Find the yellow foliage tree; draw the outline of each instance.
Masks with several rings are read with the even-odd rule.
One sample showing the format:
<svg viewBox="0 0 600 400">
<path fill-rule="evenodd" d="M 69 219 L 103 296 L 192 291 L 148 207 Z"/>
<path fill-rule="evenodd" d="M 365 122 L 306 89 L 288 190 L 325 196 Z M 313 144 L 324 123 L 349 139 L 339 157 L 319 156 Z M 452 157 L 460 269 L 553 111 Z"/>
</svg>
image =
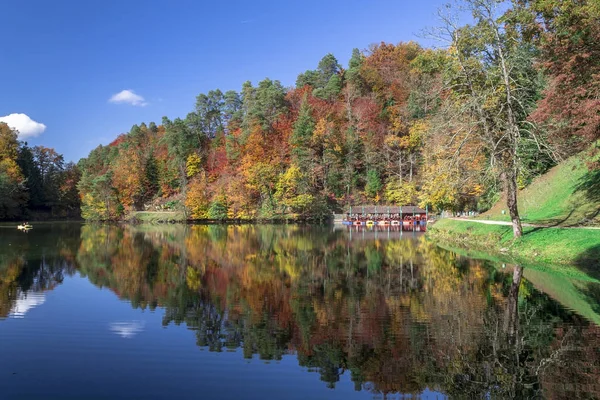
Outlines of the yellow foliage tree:
<svg viewBox="0 0 600 400">
<path fill-rule="evenodd" d="M 187 177 L 191 178 L 198 174 L 201 170 L 201 165 L 202 161 L 200 157 L 197 153 L 192 153 L 187 157 L 186 166 L 186 171 Z"/>
<path fill-rule="evenodd" d="M 188 190 L 186 194 L 185 205 L 190 211 L 191 217 L 194 219 L 208 219 L 208 212 L 210 204 L 210 197 L 208 193 L 208 189 L 205 177 L 201 176 L 189 182 Z"/>
<path fill-rule="evenodd" d="M 399 205 L 406 205 L 413 204 L 417 194 L 417 190 L 415 184 L 411 182 L 406 182 L 402 183 L 397 179 L 392 179 L 388 181 L 385 190 L 385 196 L 388 202 L 392 204 Z"/>
<path fill-rule="evenodd" d="M 301 181 L 304 177 L 304 174 L 297 165 L 292 165 L 285 173 L 281 174 L 278 182 L 277 183 L 275 196 L 280 203 L 288 208 L 292 213 L 304 213 L 314 201 L 314 196 L 305 193 L 301 193 L 298 186 Z"/>
</svg>

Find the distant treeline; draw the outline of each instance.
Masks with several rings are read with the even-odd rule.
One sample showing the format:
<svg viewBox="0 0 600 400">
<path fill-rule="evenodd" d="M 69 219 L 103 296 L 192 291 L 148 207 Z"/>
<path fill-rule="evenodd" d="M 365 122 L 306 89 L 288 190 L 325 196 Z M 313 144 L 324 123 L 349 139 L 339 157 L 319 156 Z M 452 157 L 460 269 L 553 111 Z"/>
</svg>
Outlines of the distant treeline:
<svg viewBox="0 0 600 400">
<path fill-rule="evenodd" d="M 12 130 L 4 123 L 0 123 L 0 220 L 31 219 L 49 219 L 80 218 L 80 202 L 77 187 L 81 174 L 76 164 L 64 162 L 64 158 L 53 149 L 41 146 L 29 147 L 27 143 L 18 141 L 16 131 Z"/>
<path fill-rule="evenodd" d="M 441 15 L 441 26 L 430 32 L 448 46 L 441 49 L 427 49 L 413 42 L 395 44 L 379 43 L 362 52 L 355 48 L 347 66 L 342 66 L 332 54 L 326 55 L 314 69 L 299 74 L 295 87 L 285 88 L 280 82 L 268 78 L 255 85 L 246 81 L 239 92 L 214 90 L 198 95 L 194 109 L 184 118 L 137 125 L 107 146 L 99 146 L 80 162 L 81 180 L 78 185 L 83 218 L 99 220 L 119 219 L 132 210 L 181 209 L 192 219 L 270 219 L 291 217 L 315 218 L 341 211 L 347 205 L 364 203 L 429 206 L 433 210 L 488 209 L 505 190 L 512 221 L 519 221 L 515 192 L 560 160 L 583 149 L 600 137 L 600 88 L 597 83 L 600 70 L 600 6 L 597 1 L 515 0 L 511 3 L 488 0 L 468 0 L 463 3 L 473 16 L 469 24 L 458 26 L 451 15 Z"/>
</svg>

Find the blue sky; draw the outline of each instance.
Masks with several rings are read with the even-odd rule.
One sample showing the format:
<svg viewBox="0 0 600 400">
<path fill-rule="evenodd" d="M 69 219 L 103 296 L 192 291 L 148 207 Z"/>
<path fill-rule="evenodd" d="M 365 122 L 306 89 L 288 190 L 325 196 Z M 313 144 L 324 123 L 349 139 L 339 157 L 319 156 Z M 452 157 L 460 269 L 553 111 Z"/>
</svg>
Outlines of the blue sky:
<svg viewBox="0 0 600 400">
<path fill-rule="evenodd" d="M 76 161 L 99 144 L 107 144 L 119 134 L 128 131 L 133 124 L 185 116 L 193 107 L 197 95 L 216 88 L 240 90 L 243 81 L 250 80 L 255 84 L 266 77 L 279 80 L 286 86 L 292 86 L 299 72 L 315 68 L 321 57 L 330 52 L 345 66 L 353 48 L 366 49 L 372 43 L 417 40 L 422 28 L 438 24 L 434 13 L 445 0 L 424 0 L 417 2 L 402 0 L 326 0 L 229 1 L 78 0 L 4 0 L 0 6 L 2 21 L 0 68 L 0 117 L 16 114 L 9 119 L 31 134 L 24 139 L 31 145 L 41 144 L 54 148 L 69 160 Z M 111 97 L 119 93 L 122 102 L 110 102 Z M 123 90 L 131 90 L 137 97 Z"/>
</svg>

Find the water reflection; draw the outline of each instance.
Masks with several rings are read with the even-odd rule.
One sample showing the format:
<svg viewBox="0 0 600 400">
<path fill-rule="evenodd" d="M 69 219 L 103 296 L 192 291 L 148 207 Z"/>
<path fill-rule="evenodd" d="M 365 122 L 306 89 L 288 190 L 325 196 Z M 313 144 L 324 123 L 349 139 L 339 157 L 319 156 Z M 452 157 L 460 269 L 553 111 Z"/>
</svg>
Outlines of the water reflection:
<svg viewBox="0 0 600 400">
<path fill-rule="evenodd" d="M 9 317 L 18 318 L 23 318 L 28 311 L 44 303 L 46 299 L 44 291 L 40 293 L 29 290 L 29 291 L 24 293 L 19 291 L 14 302 L 14 304 L 11 308 L 8 315 Z"/>
<path fill-rule="evenodd" d="M 295 226 L 194 226 L 126 227 L 90 225 L 32 231 L 26 238 L 10 236 L 11 246 L 2 243 L 0 261 L 0 318 L 27 312 L 23 299 L 44 299 L 43 294 L 77 272 L 98 287 L 107 288 L 137 309 L 164 309 L 163 326 L 184 324 L 194 331 L 197 345 L 215 352 L 240 349 L 244 357 L 279 361 L 286 353 L 295 355 L 300 365 L 319 374 L 326 387 L 335 388 L 343 374 L 349 375 L 357 390 L 386 394 L 417 394 L 427 390 L 436 390 L 452 397 L 574 398 L 598 396 L 600 372 L 599 329 L 574 312 L 562 306 L 523 277 L 524 268 L 518 266 L 501 270 L 487 263 L 465 258 L 437 247 L 421 236 L 397 232 L 398 236 L 365 237 L 366 232 Z M 132 338 L 146 329 L 143 320 L 110 322 L 109 330 L 124 338 Z M 581 297 L 598 292 L 596 284 L 587 283 Z"/>
<path fill-rule="evenodd" d="M 145 326 L 145 321 L 130 321 L 126 322 L 113 322 L 109 324 L 109 330 L 121 337 L 127 339 L 132 338 L 144 330 Z"/>
</svg>

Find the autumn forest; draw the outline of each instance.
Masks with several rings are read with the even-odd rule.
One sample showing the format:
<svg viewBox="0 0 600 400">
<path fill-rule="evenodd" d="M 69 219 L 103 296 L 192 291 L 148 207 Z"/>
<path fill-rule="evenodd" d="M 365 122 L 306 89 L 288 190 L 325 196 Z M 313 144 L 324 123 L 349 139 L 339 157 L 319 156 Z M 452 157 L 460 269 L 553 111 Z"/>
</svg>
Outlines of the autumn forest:
<svg viewBox="0 0 600 400">
<path fill-rule="evenodd" d="M 288 218 L 323 219 L 354 204 L 420 205 L 435 210 L 487 210 L 506 192 L 507 206 L 514 221 L 519 218 L 515 193 L 558 162 L 591 146 L 600 136 L 600 4 L 594 1 L 514 0 L 509 4 L 488 0 L 468 0 L 463 10 L 452 6 L 441 11 L 435 27 L 424 32 L 425 39 L 436 45 L 429 48 L 415 42 L 378 43 L 365 50 L 353 49 L 348 65 L 341 65 L 333 54 L 326 54 L 313 69 L 299 74 L 294 87 L 284 87 L 279 81 L 267 78 L 257 83 L 245 82 L 239 91 L 215 89 L 199 95 L 187 117 L 138 124 L 106 146 L 99 146 L 77 164 L 67 163 L 55 150 L 18 141 L 18 133 L 0 122 L 0 219 L 81 217 L 91 220 L 119 220 L 134 211 L 182 211 L 191 220 L 272 220 Z M 468 24 L 459 24 L 467 14 Z"/>
</svg>

